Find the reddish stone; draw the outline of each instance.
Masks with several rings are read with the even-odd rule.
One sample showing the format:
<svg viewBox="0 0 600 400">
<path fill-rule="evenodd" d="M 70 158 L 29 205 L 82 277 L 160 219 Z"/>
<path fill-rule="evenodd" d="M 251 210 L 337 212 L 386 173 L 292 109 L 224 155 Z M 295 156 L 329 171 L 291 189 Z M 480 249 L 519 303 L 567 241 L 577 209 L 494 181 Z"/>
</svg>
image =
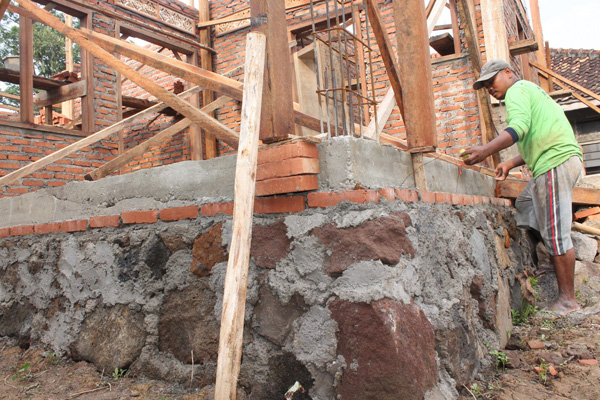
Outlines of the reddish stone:
<svg viewBox="0 0 600 400">
<path fill-rule="evenodd" d="M 580 363 L 579 364 L 583 366 L 596 366 L 598 365 L 598 361 L 595 359 L 581 359 L 577 361 Z"/>
<path fill-rule="evenodd" d="M 0 238 L 4 238 L 9 236 L 10 234 L 10 229 L 8 228 L 0 228 Z"/>
<path fill-rule="evenodd" d="M 394 201 L 396 196 L 395 197 L 395 192 L 393 188 L 382 188 L 378 190 L 379 195 L 383 197 L 387 200 L 390 201 Z"/>
<path fill-rule="evenodd" d="M 273 269 L 280 260 L 288 255 L 291 241 L 287 236 L 287 227 L 282 218 L 280 220 L 270 225 L 265 226 L 257 225 L 253 226 L 251 245 L 251 255 L 258 267 Z"/>
<path fill-rule="evenodd" d="M 391 217 L 384 217 L 368 221 L 359 226 L 339 229 L 334 223 L 314 229 L 310 232 L 319 239 L 332 252 L 326 257 L 324 271 L 331 275 L 339 275 L 351 264 L 364 260 L 381 260 L 384 264 L 393 265 L 398 263 L 401 255 L 407 254 L 414 258 L 414 249 L 411 242 L 406 236 L 405 224 L 403 220 Z M 388 244 L 394 242 L 394 247 Z"/>
<path fill-rule="evenodd" d="M 118 227 L 120 222 L 120 215 L 110 215 L 106 216 L 96 216 L 90 218 L 90 228 L 114 227 Z"/>
<path fill-rule="evenodd" d="M 122 213 L 121 217 L 124 224 L 147 223 L 156 223 L 158 219 L 158 210 L 145 210 L 143 211 L 126 211 Z"/>
<path fill-rule="evenodd" d="M 189 206 L 176 207 L 160 210 L 160 219 L 163 221 L 175 221 L 185 219 L 196 219 L 198 215 L 198 207 L 194 205 Z"/>
<path fill-rule="evenodd" d="M 88 224 L 88 220 L 86 219 L 84 220 L 77 220 L 65 221 L 60 223 L 60 231 L 65 232 L 70 232 L 85 231 L 87 228 Z"/>
<path fill-rule="evenodd" d="M 318 189 L 318 179 L 316 175 L 299 175 L 295 176 L 292 176 L 280 178 L 275 178 L 262 181 L 256 182 L 256 196 L 267 196 L 277 194 L 282 194 L 309 191 Z"/>
<path fill-rule="evenodd" d="M 59 232 L 60 228 L 60 223 L 46 223 L 44 224 L 35 225 L 34 228 L 34 233 L 36 234 L 55 233 Z"/>
<path fill-rule="evenodd" d="M 419 307 L 414 304 L 405 304 L 385 299 L 368 304 L 336 300 L 331 303 L 329 307 L 339 327 L 337 352 L 344 357 L 348 364 L 336 389 L 336 394 L 340 399 L 415 400 L 422 400 L 426 392 L 437 382 L 438 376 L 435 354 L 434 328 Z"/>
<path fill-rule="evenodd" d="M 190 265 L 191 272 L 200 277 L 209 275 L 215 264 L 222 262 L 227 261 L 226 249 L 222 242 L 222 227 L 223 223 L 214 224 L 205 234 L 198 236 L 194 242 L 192 252 L 193 258 L 191 266 Z"/>
<path fill-rule="evenodd" d="M 538 340 L 531 340 L 527 342 L 528 346 L 532 349 L 545 349 L 546 347 L 544 343 Z"/>
</svg>

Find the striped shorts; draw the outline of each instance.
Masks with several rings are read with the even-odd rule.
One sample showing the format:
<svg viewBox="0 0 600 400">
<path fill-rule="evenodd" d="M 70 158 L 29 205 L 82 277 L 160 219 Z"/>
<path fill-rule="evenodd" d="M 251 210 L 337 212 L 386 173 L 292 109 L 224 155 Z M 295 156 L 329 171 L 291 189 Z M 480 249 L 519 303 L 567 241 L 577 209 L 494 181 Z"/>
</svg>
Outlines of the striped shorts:
<svg viewBox="0 0 600 400">
<path fill-rule="evenodd" d="M 515 202 L 515 206 L 517 210 L 516 222 L 519 227 L 533 229 L 539 232 L 550 255 L 560 255 L 564 254 L 573 247 L 571 236 L 573 190 L 582 172 L 582 160 L 577 156 L 573 156 L 560 165 L 530 181 Z"/>
</svg>

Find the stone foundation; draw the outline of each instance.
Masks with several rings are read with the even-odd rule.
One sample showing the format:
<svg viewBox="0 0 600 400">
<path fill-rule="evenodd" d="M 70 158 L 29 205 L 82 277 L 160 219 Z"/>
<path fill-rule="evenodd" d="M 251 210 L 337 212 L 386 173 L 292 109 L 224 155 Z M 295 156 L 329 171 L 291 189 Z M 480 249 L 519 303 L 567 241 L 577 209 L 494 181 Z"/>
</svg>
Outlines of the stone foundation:
<svg viewBox="0 0 600 400">
<path fill-rule="evenodd" d="M 355 204 L 345 201 L 334 207 L 313 208 L 291 215 L 255 216 L 240 386 L 254 400 L 279 398 L 298 380 L 314 399 L 454 399 L 460 386 L 471 382 L 481 369 L 487 367 L 485 343 L 499 349 L 510 330 L 511 292 L 515 308 L 520 308 L 520 286 L 516 277 L 524 265 L 531 265 L 529 243 L 515 226 L 511 208 L 485 204 L 463 206 L 449 204 L 382 200 L 378 203 Z M 137 375 L 188 383 L 194 367 L 195 386 L 214 384 L 224 277 L 233 221 L 229 215 L 220 214 L 170 222 L 142 223 L 75 232 L 53 232 L 37 235 L 11 236 L 0 239 L 0 335 L 45 343 L 59 353 L 94 363 L 98 369 L 128 368 Z"/>
</svg>

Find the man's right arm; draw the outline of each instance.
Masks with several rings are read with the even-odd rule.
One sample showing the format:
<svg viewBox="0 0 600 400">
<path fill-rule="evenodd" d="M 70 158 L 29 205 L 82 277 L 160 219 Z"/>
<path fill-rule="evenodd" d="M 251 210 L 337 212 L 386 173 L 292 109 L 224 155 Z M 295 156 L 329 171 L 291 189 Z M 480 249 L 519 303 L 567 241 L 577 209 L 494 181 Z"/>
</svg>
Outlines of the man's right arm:
<svg viewBox="0 0 600 400">
<path fill-rule="evenodd" d="M 504 149 L 509 147 L 515 143 L 515 138 L 509 131 L 505 130 L 498 135 L 498 136 L 488 143 L 482 146 L 467 147 L 461 156 L 469 155 L 469 158 L 464 159 L 464 163 L 468 165 L 472 165 L 482 161 L 489 156 Z"/>
<path fill-rule="evenodd" d="M 496 174 L 496 179 L 501 181 L 506 179 L 510 170 L 517 167 L 526 164 L 520 154 L 512 159 L 501 163 L 495 168 Z"/>
</svg>

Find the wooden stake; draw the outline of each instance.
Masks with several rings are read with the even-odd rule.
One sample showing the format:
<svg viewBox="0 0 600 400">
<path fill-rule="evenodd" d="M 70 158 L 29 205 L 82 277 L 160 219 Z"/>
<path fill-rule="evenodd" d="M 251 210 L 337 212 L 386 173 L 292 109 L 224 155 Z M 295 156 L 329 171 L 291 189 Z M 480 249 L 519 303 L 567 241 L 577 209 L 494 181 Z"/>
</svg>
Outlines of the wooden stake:
<svg viewBox="0 0 600 400">
<path fill-rule="evenodd" d="M 143 120 L 152 114 L 160 111 L 168 107 L 165 103 L 160 103 L 147 109 L 87 137 L 42 158 L 28 165 L 10 173 L 0 178 L 0 187 L 10 184 L 24 176 L 28 175 L 41 168 L 55 161 L 63 158 L 70 154 L 94 143 L 122 130 L 127 126 Z M 200 90 L 197 86 L 179 95 L 183 97 L 188 96 Z"/>
<path fill-rule="evenodd" d="M 244 97 L 242 107 L 240 138 L 236 168 L 232 239 L 225 281 L 215 393 L 215 400 L 236 400 L 237 380 L 240 373 L 244 319 L 251 238 L 257 162 L 261 110 L 266 51 L 266 36 L 258 32 L 252 32 L 247 35 L 246 50 Z"/>
<path fill-rule="evenodd" d="M 217 156 L 217 147 L 216 138 L 209 132 L 204 131 L 204 139 L 205 155 L 208 160 Z M 205 70 L 212 71 L 213 67 L 212 53 L 207 50 L 201 50 L 199 55 L 200 59 L 200 67 Z M 199 13 L 199 22 L 203 22 L 210 21 L 210 10 L 208 0 L 199 0 L 198 15 Z M 199 34 L 199 40 L 201 44 L 212 48 L 210 29 L 200 29 Z M 210 90 L 204 90 L 202 93 L 202 104 L 210 104 L 214 99 L 214 92 Z"/>
<path fill-rule="evenodd" d="M 33 60 L 33 23 L 30 18 L 20 15 L 19 37 L 20 57 L 20 118 L 21 122 L 33 123 L 33 77 L 34 73 Z"/>
<path fill-rule="evenodd" d="M 143 76 L 131 68 L 104 49 L 88 40 L 77 30 L 70 28 L 46 11 L 36 6 L 29 0 L 16 0 L 21 6 L 34 15 L 41 22 L 57 30 L 64 35 L 70 38 L 76 43 L 87 50 L 93 55 L 103 61 L 106 65 L 120 73 L 142 88 L 185 116 L 194 122 L 210 130 L 218 137 L 233 147 L 237 148 L 237 134 L 232 130 L 213 118 L 202 112 L 155 82 Z"/>
</svg>

